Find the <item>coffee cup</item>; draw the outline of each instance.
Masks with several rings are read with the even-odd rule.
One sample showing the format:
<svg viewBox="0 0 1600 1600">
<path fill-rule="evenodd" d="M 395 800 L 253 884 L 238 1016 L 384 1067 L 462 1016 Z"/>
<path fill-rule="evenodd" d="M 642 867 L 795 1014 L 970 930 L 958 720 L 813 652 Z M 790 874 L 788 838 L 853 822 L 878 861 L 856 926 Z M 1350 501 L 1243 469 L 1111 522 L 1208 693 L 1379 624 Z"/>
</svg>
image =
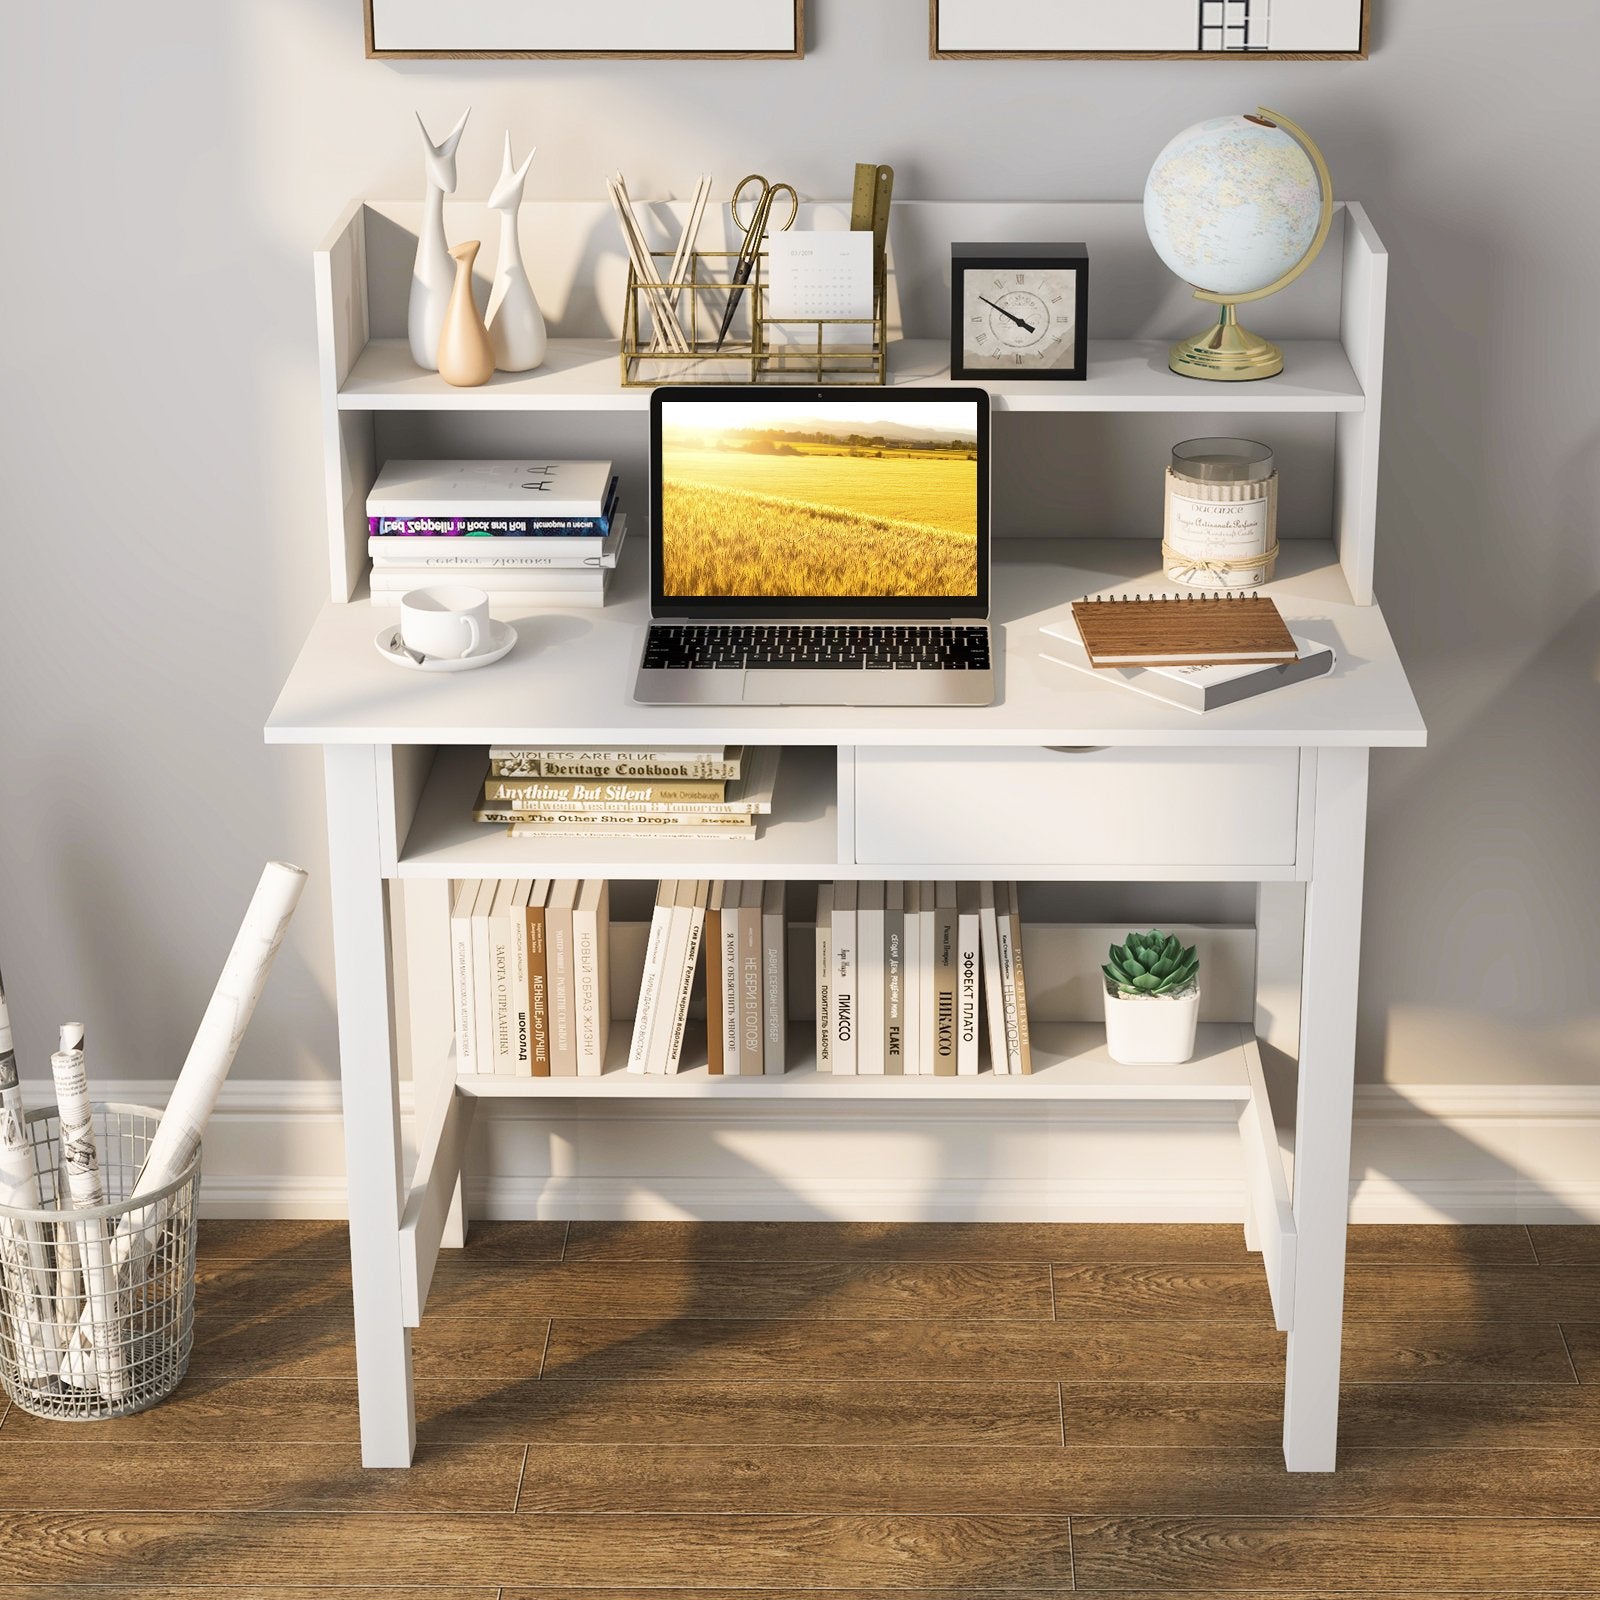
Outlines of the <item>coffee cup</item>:
<svg viewBox="0 0 1600 1600">
<path fill-rule="evenodd" d="M 443 660 L 464 658 L 478 653 L 489 635 L 489 606 L 487 593 L 477 588 L 440 586 L 408 591 L 400 601 L 400 632 L 406 647 L 424 656 Z"/>
</svg>

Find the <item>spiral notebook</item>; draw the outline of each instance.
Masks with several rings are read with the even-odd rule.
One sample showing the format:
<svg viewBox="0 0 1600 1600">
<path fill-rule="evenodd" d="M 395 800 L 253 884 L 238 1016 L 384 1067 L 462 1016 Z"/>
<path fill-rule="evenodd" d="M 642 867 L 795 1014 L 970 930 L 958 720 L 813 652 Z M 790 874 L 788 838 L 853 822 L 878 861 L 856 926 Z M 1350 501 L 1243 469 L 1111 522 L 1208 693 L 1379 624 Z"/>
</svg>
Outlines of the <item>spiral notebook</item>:
<svg viewBox="0 0 1600 1600">
<path fill-rule="evenodd" d="M 1225 596 L 1172 595 L 1128 596 L 1110 595 L 1085 597 L 1070 607 L 1084 646 L 1095 668 L 1121 666 L 1242 664 L 1296 661 L 1300 653 L 1273 600 L 1266 596 L 1233 594 Z"/>
</svg>

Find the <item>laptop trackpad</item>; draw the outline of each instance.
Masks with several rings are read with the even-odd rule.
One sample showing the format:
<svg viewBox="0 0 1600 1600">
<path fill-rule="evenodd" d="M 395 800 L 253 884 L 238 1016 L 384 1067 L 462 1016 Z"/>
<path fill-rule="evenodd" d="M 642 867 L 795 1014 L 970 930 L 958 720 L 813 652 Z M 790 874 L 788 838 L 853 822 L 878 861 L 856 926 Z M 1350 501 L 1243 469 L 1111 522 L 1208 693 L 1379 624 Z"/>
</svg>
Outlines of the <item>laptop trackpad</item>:
<svg viewBox="0 0 1600 1600">
<path fill-rule="evenodd" d="M 860 670 L 832 670 L 820 671 L 781 669 L 746 669 L 743 680 L 742 700 L 745 704 L 810 706 L 815 705 L 854 705 L 862 702 L 867 674 Z"/>
</svg>

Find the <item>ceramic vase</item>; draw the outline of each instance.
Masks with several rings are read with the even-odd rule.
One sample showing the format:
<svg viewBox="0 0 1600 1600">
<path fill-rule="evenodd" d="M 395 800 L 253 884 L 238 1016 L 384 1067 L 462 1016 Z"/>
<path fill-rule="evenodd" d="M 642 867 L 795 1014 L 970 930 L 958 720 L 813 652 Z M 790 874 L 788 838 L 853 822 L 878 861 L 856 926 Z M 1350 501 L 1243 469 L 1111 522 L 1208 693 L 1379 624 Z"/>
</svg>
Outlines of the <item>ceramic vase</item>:
<svg viewBox="0 0 1600 1600">
<path fill-rule="evenodd" d="M 437 368 L 442 378 L 454 386 L 469 387 L 485 384 L 495 371 L 495 360 L 488 333 L 473 294 L 471 272 L 481 241 L 463 241 L 448 253 L 454 262 L 454 279 L 445 312 L 437 350 Z"/>
<path fill-rule="evenodd" d="M 487 204 L 500 214 L 499 256 L 489 302 L 487 325 L 498 371 L 521 372 L 537 368 L 544 360 L 547 342 L 545 324 L 522 259 L 518 220 L 526 177 L 535 151 L 531 149 L 521 168 L 514 167 L 510 137 L 506 133 L 501 174 Z"/>
<path fill-rule="evenodd" d="M 470 111 L 470 106 L 444 140 L 435 146 L 418 113 L 417 119 L 425 150 L 426 193 L 408 304 L 408 341 L 413 362 L 427 370 L 435 370 L 440 339 L 455 274 L 444 230 L 443 199 L 456 190 L 456 150 Z"/>
<path fill-rule="evenodd" d="M 1189 1061 L 1194 1054 L 1200 994 L 1198 987 L 1184 997 L 1148 997 L 1132 998 L 1112 993 L 1108 986 L 1105 995 L 1107 1050 L 1113 1060 L 1124 1065 L 1177 1065 Z"/>
</svg>

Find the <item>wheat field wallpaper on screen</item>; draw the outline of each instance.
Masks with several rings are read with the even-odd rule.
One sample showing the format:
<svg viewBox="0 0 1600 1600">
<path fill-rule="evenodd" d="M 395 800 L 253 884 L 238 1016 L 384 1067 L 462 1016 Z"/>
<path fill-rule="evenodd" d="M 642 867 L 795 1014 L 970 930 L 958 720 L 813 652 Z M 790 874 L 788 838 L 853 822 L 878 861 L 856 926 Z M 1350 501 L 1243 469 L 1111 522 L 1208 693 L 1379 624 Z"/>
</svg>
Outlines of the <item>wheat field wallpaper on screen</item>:
<svg viewBox="0 0 1600 1600">
<path fill-rule="evenodd" d="M 727 402 L 668 405 L 662 415 L 663 594 L 687 596 L 809 597 L 820 596 L 951 597 L 977 593 L 977 449 L 975 408 L 970 404 L 815 402 L 784 404 Z"/>
</svg>

